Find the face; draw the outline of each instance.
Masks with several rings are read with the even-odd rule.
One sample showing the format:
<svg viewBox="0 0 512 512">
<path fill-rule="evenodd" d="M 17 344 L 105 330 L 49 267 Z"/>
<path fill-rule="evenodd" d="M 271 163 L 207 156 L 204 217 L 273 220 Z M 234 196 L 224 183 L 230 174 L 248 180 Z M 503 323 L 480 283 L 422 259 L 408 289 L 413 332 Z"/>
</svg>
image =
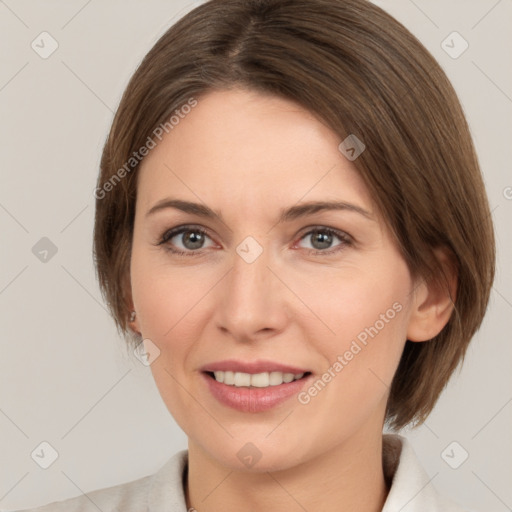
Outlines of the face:
<svg viewBox="0 0 512 512">
<path fill-rule="evenodd" d="M 244 455 L 262 455 L 254 471 L 285 469 L 317 457 L 362 436 L 381 432 L 388 392 L 404 346 L 411 315 L 414 284 L 407 267 L 355 167 L 337 148 L 342 140 L 316 118 L 293 102 L 240 89 L 207 93 L 144 159 L 139 173 L 130 275 L 133 306 L 137 313 L 136 329 L 160 351 L 150 368 L 165 405 L 188 436 L 191 445 L 219 464 L 237 469 L 244 468 Z M 317 202 L 338 204 L 336 208 L 307 207 Z"/>
</svg>

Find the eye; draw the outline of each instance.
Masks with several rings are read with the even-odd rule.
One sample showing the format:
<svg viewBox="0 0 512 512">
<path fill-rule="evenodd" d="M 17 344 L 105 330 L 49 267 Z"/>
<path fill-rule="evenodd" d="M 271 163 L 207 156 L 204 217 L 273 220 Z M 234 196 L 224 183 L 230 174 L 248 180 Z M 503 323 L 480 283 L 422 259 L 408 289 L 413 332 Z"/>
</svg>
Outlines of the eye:
<svg viewBox="0 0 512 512">
<path fill-rule="evenodd" d="M 318 226 L 311 230 L 301 237 L 300 241 L 310 239 L 310 252 L 313 254 L 329 254 L 337 252 L 343 249 L 347 246 L 351 245 L 352 241 L 351 237 L 347 234 L 341 231 L 331 228 Z M 331 248 L 334 240 L 336 238 L 341 242 Z"/>
<path fill-rule="evenodd" d="M 197 256 L 202 254 L 202 250 L 213 246 L 213 242 L 205 229 L 200 226 L 181 226 L 168 230 L 161 236 L 160 241 L 155 245 L 163 245 L 166 250 L 174 254 L 181 256 Z M 304 234 L 299 241 L 310 239 L 309 253 L 321 255 L 328 255 L 339 251 L 352 244 L 352 239 L 348 234 L 332 228 L 320 226 L 316 226 Z M 332 247 L 333 241 L 337 238 L 340 242 Z M 208 238 L 212 244 L 204 246 Z"/>
<path fill-rule="evenodd" d="M 195 226 L 180 226 L 167 231 L 163 235 L 157 245 L 164 245 L 166 250 L 167 250 L 174 254 L 192 256 L 200 254 L 200 249 L 207 248 L 204 246 L 206 239 L 211 239 L 208 235 L 205 229 Z"/>
</svg>

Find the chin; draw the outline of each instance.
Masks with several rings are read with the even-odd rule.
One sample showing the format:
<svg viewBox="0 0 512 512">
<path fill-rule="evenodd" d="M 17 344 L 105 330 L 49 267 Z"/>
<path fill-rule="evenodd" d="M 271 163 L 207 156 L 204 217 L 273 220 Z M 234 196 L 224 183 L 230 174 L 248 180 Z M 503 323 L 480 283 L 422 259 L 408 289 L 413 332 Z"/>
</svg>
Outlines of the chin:
<svg viewBox="0 0 512 512">
<path fill-rule="evenodd" d="M 223 443 L 219 442 L 209 447 L 208 443 L 201 443 L 202 449 L 205 450 L 214 463 L 221 465 L 231 471 L 253 473 L 273 472 L 289 469 L 301 463 L 307 458 L 307 454 L 297 451 L 297 443 L 291 437 L 286 440 L 277 436 L 274 440 L 264 438 L 271 430 L 266 429 L 264 434 L 252 435 L 248 432 L 243 436 L 238 436 Z"/>
</svg>

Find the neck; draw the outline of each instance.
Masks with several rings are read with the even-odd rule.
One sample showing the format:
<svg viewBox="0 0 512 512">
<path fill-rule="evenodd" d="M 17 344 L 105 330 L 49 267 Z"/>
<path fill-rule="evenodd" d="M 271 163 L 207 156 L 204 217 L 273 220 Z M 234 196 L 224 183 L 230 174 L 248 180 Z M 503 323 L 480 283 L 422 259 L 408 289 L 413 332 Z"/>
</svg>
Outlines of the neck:
<svg viewBox="0 0 512 512">
<path fill-rule="evenodd" d="M 325 512 L 363 512 L 380 512 L 384 505 L 388 491 L 383 472 L 382 457 L 382 433 L 378 432 L 370 438 L 366 432 L 364 436 L 357 434 L 327 452 L 292 467 L 275 471 L 253 472 L 242 472 L 221 465 L 204 452 L 201 447 L 189 441 L 188 475 L 185 489 L 186 493 L 187 509 L 194 509 L 200 512 L 215 512 L 237 510 L 247 510 L 271 512 L 286 510 L 321 510 Z"/>
</svg>

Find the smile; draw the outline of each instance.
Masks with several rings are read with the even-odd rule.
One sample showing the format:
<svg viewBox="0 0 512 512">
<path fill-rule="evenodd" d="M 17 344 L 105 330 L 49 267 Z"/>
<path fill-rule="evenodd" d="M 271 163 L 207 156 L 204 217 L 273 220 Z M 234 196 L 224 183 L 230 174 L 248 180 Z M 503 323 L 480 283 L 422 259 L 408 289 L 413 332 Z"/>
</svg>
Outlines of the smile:
<svg viewBox="0 0 512 512">
<path fill-rule="evenodd" d="M 250 373 L 216 370 L 215 372 L 203 371 L 202 376 L 211 397 L 221 404 L 237 411 L 247 413 L 255 413 L 267 411 L 290 400 L 303 390 L 313 377 L 311 372 L 292 373 L 275 371 L 270 372 Z"/>
<path fill-rule="evenodd" d="M 241 372 L 225 371 L 214 371 L 213 375 L 216 381 L 230 386 L 241 387 L 252 387 L 263 388 L 275 386 L 301 379 L 306 373 L 301 373 L 297 374 L 280 372 L 279 371 L 258 373 L 254 374 Z"/>
</svg>

